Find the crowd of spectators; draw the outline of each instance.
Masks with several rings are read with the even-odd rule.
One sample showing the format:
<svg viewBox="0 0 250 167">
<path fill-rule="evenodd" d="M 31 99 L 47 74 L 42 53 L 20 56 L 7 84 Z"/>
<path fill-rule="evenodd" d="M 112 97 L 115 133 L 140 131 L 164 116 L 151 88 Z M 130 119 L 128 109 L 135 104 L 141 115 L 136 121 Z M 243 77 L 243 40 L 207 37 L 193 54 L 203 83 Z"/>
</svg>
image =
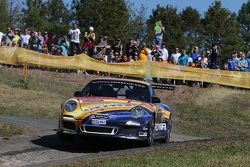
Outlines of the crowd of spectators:
<svg viewBox="0 0 250 167">
<path fill-rule="evenodd" d="M 188 66 L 202 68 L 207 68 L 218 69 L 218 58 L 220 51 L 219 42 L 215 43 L 210 50 L 206 50 L 200 51 L 196 45 L 190 49 L 183 49 L 175 48 L 171 55 L 169 53 L 167 43 L 162 41 L 163 37 L 164 27 L 161 27 L 155 30 L 156 34 L 152 44 L 149 48 L 144 41 L 143 43 L 138 39 L 130 38 L 124 46 L 119 38 L 112 44 L 109 43 L 108 36 L 102 35 L 97 39 L 93 27 L 89 27 L 89 31 L 82 34 L 76 24 L 73 24 L 67 35 L 58 38 L 57 33 L 39 32 L 34 31 L 28 28 L 23 30 L 8 28 L 5 34 L 0 31 L 0 42 L 1 46 L 8 46 L 21 47 L 47 54 L 62 56 L 73 56 L 81 53 L 85 53 L 94 58 L 106 62 L 114 63 L 121 62 L 128 62 L 140 60 L 143 61 L 155 61 L 167 64 L 169 63 L 184 66 Z M 231 58 L 227 61 L 222 69 L 227 70 L 250 71 L 250 57 L 247 59 L 244 52 L 238 52 L 234 51 L 231 56 Z M 80 46 L 80 42 L 83 38 L 83 44 Z"/>
</svg>

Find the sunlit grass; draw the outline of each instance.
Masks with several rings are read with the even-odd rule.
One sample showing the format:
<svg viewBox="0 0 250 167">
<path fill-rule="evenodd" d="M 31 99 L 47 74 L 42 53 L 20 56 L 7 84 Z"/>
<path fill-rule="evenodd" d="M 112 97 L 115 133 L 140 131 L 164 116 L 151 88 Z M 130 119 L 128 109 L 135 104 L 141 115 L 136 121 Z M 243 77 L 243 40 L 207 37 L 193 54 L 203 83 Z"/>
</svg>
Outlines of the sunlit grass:
<svg viewBox="0 0 250 167">
<path fill-rule="evenodd" d="M 0 123 L 0 137 L 11 137 L 17 135 L 21 135 L 23 132 L 23 128 L 18 127 L 11 124 L 5 123 Z"/>
</svg>

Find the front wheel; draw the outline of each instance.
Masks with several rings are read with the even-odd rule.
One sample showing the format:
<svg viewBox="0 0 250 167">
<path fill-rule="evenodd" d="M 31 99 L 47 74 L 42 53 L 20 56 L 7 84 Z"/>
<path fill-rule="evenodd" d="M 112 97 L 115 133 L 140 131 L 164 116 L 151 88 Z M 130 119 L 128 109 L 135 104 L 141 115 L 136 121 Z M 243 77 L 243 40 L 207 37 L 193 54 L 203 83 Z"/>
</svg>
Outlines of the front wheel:
<svg viewBox="0 0 250 167">
<path fill-rule="evenodd" d="M 147 135 L 147 139 L 144 141 L 143 145 L 147 147 L 151 146 L 154 142 L 154 135 L 153 137 L 154 132 L 152 127 L 151 124 L 149 124 L 148 129 Z"/>
</svg>

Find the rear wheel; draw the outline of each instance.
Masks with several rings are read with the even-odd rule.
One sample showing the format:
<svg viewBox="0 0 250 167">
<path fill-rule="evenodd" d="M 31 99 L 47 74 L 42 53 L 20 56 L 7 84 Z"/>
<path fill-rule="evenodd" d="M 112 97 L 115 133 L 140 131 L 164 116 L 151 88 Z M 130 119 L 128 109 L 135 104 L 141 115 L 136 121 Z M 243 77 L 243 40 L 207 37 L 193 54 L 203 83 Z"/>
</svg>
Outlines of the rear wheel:
<svg viewBox="0 0 250 167">
<path fill-rule="evenodd" d="M 169 143 L 171 135 L 172 121 L 171 117 L 167 123 L 167 131 L 164 137 L 161 141 L 163 142 L 161 143 Z"/>
</svg>

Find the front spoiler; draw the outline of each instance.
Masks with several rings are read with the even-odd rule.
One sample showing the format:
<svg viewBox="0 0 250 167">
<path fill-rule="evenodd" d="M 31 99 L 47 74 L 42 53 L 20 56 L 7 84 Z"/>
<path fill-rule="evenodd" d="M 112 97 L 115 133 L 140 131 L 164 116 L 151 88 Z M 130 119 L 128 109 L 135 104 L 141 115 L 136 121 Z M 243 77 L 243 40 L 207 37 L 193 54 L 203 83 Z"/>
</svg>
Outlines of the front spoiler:
<svg viewBox="0 0 250 167">
<path fill-rule="evenodd" d="M 144 136 L 139 136 L 139 133 L 137 136 L 136 134 L 130 135 L 132 134 L 125 136 L 127 135 L 109 135 L 99 134 L 95 134 L 80 132 L 64 130 L 61 130 L 56 133 L 58 134 L 69 135 L 79 137 L 89 137 L 106 138 L 110 138 L 123 139 L 134 140 L 143 141 L 147 139 L 147 135 L 143 134 L 140 134 Z"/>
</svg>

